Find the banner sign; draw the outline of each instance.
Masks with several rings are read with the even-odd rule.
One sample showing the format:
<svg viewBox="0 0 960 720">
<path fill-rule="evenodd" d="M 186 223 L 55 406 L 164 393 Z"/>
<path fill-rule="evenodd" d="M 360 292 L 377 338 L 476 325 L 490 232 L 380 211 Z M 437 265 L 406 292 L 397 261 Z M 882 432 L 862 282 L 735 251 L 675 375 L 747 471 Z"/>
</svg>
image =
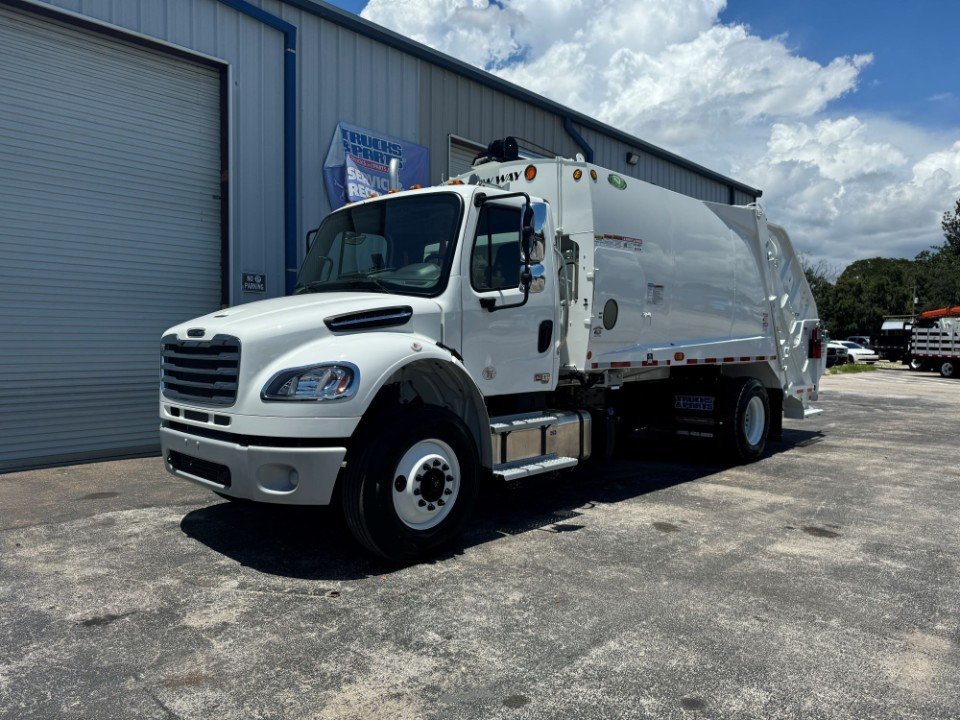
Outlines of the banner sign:
<svg viewBox="0 0 960 720">
<path fill-rule="evenodd" d="M 375 193 L 381 195 L 389 190 L 389 162 L 394 157 L 400 160 L 400 188 L 408 188 L 413 184 L 429 185 L 429 149 L 414 143 L 345 123 L 339 123 L 334 134 L 323 168 L 326 190 L 332 210 L 338 208 L 346 203 L 364 199 Z"/>
</svg>

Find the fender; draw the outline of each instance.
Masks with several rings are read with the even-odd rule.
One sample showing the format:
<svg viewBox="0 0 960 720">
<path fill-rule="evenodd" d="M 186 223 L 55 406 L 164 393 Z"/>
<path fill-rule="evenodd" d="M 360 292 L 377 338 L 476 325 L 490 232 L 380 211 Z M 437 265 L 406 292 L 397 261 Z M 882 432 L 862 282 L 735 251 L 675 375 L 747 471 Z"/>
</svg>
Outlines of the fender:
<svg viewBox="0 0 960 720">
<path fill-rule="evenodd" d="M 300 417 L 353 418 L 360 422 L 385 386 L 405 382 L 405 392 L 419 397 L 426 403 L 447 408 L 462 418 L 474 435 L 484 468 L 492 468 L 492 446 L 489 428 L 489 420 L 482 394 L 460 360 L 430 337 L 414 333 L 374 332 L 323 337 L 276 358 L 257 372 L 253 380 L 258 389 L 276 373 L 287 368 L 342 361 L 351 363 L 359 369 L 360 380 L 357 392 L 353 397 L 342 401 L 274 404 L 283 406 L 283 414 Z"/>
</svg>

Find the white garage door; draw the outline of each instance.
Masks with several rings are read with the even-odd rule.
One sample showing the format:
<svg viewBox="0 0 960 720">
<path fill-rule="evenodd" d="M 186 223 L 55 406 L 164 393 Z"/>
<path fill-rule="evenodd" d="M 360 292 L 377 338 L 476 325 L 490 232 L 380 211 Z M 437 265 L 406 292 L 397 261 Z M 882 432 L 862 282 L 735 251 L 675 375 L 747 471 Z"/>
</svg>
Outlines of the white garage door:
<svg viewBox="0 0 960 720">
<path fill-rule="evenodd" d="M 485 146 L 450 136 L 449 143 L 449 176 L 454 177 L 469 172 L 472 168 L 472 164 L 475 157 L 481 152 L 485 150 Z"/>
<path fill-rule="evenodd" d="M 158 448 L 157 411 L 160 336 L 169 325 L 219 308 L 221 260 L 220 205 L 220 70 L 0 7 L 0 471 L 51 463 L 149 452 Z"/>
</svg>

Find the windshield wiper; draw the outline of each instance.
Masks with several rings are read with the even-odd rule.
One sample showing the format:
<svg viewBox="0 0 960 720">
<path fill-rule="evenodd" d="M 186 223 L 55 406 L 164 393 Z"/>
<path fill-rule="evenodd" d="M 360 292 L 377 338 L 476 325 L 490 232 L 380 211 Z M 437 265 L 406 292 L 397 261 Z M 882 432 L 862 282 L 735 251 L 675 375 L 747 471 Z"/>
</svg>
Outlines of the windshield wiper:
<svg viewBox="0 0 960 720">
<path fill-rule="evenodd" d="M 358 289 L 363 289 L 385 293 L 393 293 L 392 289 L 381 281 L 375 278 L 366 276 L 358 277 L 351 277 L 347 276 L 333 281 L 312 281 L 296 287 L 294 293 L 299 294 L 306 292 L 317 292 Z"/>
</svg>

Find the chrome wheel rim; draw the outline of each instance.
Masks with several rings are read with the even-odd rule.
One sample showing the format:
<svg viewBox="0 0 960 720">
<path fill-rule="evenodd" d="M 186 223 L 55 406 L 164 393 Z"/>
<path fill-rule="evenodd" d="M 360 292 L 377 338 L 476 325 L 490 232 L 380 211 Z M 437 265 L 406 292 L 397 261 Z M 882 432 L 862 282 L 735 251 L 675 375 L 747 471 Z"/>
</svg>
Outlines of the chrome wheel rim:
<svg viewBox="0 0 960 720">
<path fill-rule="evenodd" d="M 437 439 L 427 439 L 418 442 L 406 451 L 396 466 L 393 479 L 392 496 L 394 508 L 398 517 L 404 525 L 415 530 L 428 530 L 440 524 L 449 514 L 458 496 L 461 478 L 460 466 L 454 451 L 447 443 Z"/>
<path fill-rule="evenodd" d="M 744 434 L 747 441 L 751 446 L 757 446 L 762 438 L 765 421 L 765 409 L 762 400 L 759 396 L 753 396 L 749 401 L 746 408 L 743 421 L 744 427 Z"/>
</svg>

